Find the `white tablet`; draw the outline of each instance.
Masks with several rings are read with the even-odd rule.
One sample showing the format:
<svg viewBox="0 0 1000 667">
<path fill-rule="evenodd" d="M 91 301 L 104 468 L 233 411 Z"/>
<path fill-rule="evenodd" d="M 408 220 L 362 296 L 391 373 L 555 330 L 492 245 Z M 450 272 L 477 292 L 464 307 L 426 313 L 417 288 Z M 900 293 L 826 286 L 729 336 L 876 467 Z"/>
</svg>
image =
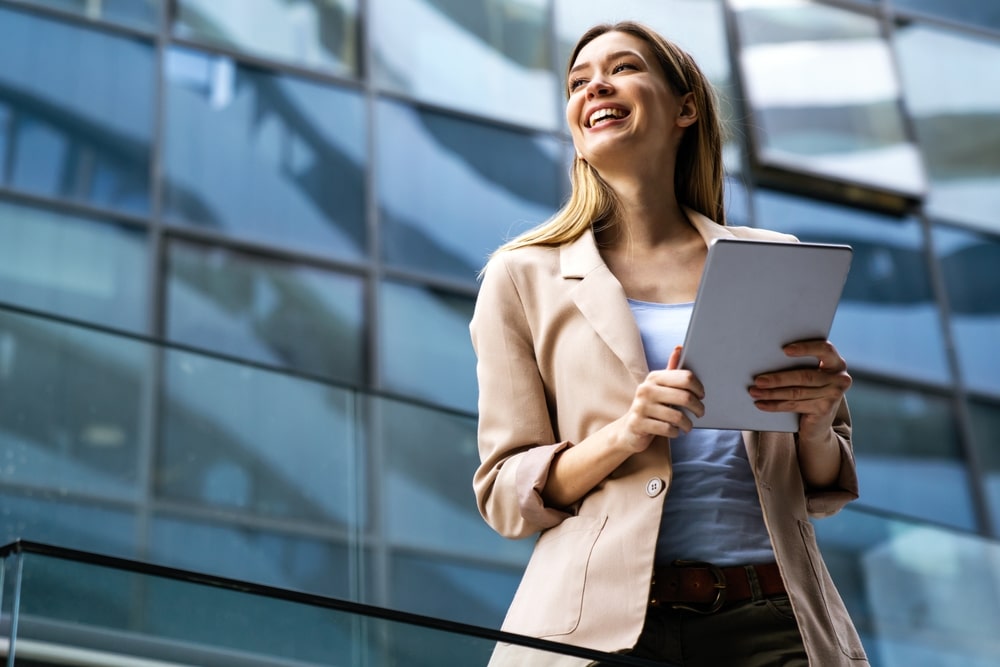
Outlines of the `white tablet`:
<svg viewBox="0 0 1000 667">
<path fill-rule="evenodd" d="M 782 351 L 783 345 L 799 340 L 827 339 L 848 273 L 852 257 L 852 248 L 846 245 L 727 239 L 717 239 L 710 246 L 685 340 L 679 367 L 692 370 L 705 387 L 705 415 L 691 420 L 696 428 L 706 428 L 794 432 L 798 430 L 798 413 L 767 413 L 756 408 L 748 392 L 755 376 L 763 372 L 818 364 L 815 358 L 789 358 Z"/>
</svg>

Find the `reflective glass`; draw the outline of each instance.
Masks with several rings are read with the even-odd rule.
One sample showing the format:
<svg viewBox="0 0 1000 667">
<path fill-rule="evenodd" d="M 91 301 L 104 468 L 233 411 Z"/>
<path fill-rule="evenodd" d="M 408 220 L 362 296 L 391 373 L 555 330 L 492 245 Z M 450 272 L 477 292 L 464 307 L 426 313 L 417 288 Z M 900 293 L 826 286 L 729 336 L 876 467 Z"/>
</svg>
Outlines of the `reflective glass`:
<svg viewBox="0 0 1000 667">
<path fill-rule="evenodd" d="M 356 75 L 358 68 L 358 0 L 297 0 L 278 2 L 271 0 L 178 0 L 173 31 L 176 36 L 233 48 L 257 55 L 307 67 L 321 69 L 340 75 Z"/>
<path fill-rule="evenodd" d="M 554 128 L 562 125 L 561 87 L 552 69 L 548 0 L 372 0 L 373 79 L 379 88 L 413 96 L 420 100 L 519 124 L 542 128 Z"/>
<path fill-rule="evenodd" d="M 950 323 L 960 369 L 966 386 L 974 390 L 1000 396 L 1000 356 L 996 353 L 1000 336 L 1000 238 L 935 225 L 933 232 L 933 243 L 948 295 Z"/>
<path fill-rule="evenodd" d="M 146 243 L 145 234 L 130 228 L 20 205 L 0 200 L 0 300 L 14 304 L 133 331 L 144 330 L 147 293 Z"/>
<path fill-rule="evenodd" d="M 486 567 L 476 561 L 461 562 L 440 556 L 415 553 L 398 553 L 393 555 L 389 589 L 392 597 L 392 608 L 439 618 L 493 628 L 500 627 L 521 578 L 524 565 L 514 568 Z M 440 660 L 437 664 L 473 665 L 482 663 L 465 660 Z"/>
<path fill-rule="evenodd" d="M 919 222 L 911 218 L 895 218 L 759 189 L 755 199 L 758 226 L 794 234 L 802 241 L 841 243 L 851 245 L 854 252 L 851 269 L 833 325 L 831 339 L 851 368 L 946 384 L 951 379 L 942 332 L 942 319 L 929 277 L 928 256 Z"/>
<path fill-rule="evenodd" d="M 363 331 L 362 281 L 358 278 L 306 266 L 300 266 L 211 247 L 173 241 L 168 248 L 166 332 L 171 340 L 310 374 L 355 383 L 363 383 L 365 370 Z"/>
<path fill-rule="evenodd" d="M 979 461 L 993 525 L 991 527 L 994 535 L 1000 535 L 1000 405 L 983 401 L 971 401 L 970 407 L 973 441 Z"/>
<path fill-rule="evenodd" d="M 740 60 L 760 161 L 766 165 L 865 185 L 917 197 L 927 188 L 920 154 L 907 137 L 900 105 L 900 88 L 890 48 L 881 36 L 879 21 L 873 17 L 804 0 L 788 0 L 776 4 L 767 0 L 732 0 L 740 42 Z"/>
<path fill-rule="evenodd" d="M 926 207 L 931 215 L 995 231 L 1000 230 L 1000 143 L 1000 41 L 971 36 L 914 23 L 898 28 L 894 42 L 904 86 L 906 102 L 927 164 L 930 186 Z M 984 2 L 976 6 L 989 7 L 1000 16 L 1000 3 Z"/>
<path fill-rule="evenodd" d="M 153 30 L 157 28 L 158 18 L 162 0 L 19 0 L 27 3 L 50 7 L 83 15 L 91 19 L 108 21 L 138 28 Z"/>
<path fill-rule="evenodd" d="M 217 523 L 188 518 L 158 514 L 153 518 L 147 558 L 156 563 L 202 573 L 342 599 L 356 599 L 356 588 L 363 585 L 357 560 L 352 554 L 356 546 L 284 531 L 269 527 L 223 522 Z M 169 608 L 157 615 L 160 621 L 167 621 L 171 612 Z"/>
<path fill-rule="evenodd" d="M 143 445 L 143 398 L 151 368 L 151 354 L 142 343 L 0 310 L 0 423 L 0 484 L 48 490 L 59 489 L 61 494 L 82 493 L 105 499 L 126 500 L 137 498 L 141 492 L 138 466 Z"/>
<path fill-rule="evenodd" d="M 264 516 L 319 521 L 329 526 L 352 526 L 364 505 L 358 501 L 358 483 L 364 476 L 358 462 L 353 392 L 283 374 L 169 349 L 164 355 L 164 390 L 161 400 L 160 449 L 156 463 L 156 492 L 163 498 Z"/>
<path fill-rule="evenodd" d="M 17 478 L 3 477 L 0 496 L 0 545 L 12 543 L 18 539 L 129 558 L 138 557 L 141 552 L 136 513 L 132 506 L 111 507 L 104 501 L 61 491 L 58 487 L 31 489 L 17 489 Z"/>
<path fill-rule="evenodd" d="M 389 390 L 431 401 L 441 405 L 471 412 L 476 411 L 478 391 L 476 385 L 475 358 L 469 336 L 468 329 L 474 307 L 474 298 L 447 294 L 427 288 L 385 281 L 381 287 L 378 342 L 382 386 Z"/>
<path fill-rule="evenodd" d="M 165 215 L 173 222 L 207 228 L 251 240 L 338 258 L 358 258 L 365 248 L 364 199 L 365 127 L 362 98 L 360 93 L 240 66 L 228 58 L 175 48 L 168 51 L 165 64 L 167 87 L 165 146 Z"/>
<path fill-rule="evenodd" d="M 737 136 L 738 119 L 742 112 L 734 103 L 738 97 L 732 75 L 726 31 L 723 0 L 617 0 L 611 3 L 604 0 L 555 0 L 555 18 L 558 41 L 558 57 L 554 67 L 561 81 L 568 64 L 568 59 L 577 40 L 593 25 L 624 20 L 634 20 L 644 23 L 679 45 L 691 54 L 718 93 L 720 114 L 727 132 L 724 154 L 727 172 L 739 172 L 742 137 Z"/>
<path fill-rule="evenodd" d="M 153 46 L 135 39 L 116 36 L 0 7 L 0 108 L 0 160 L 6 164 L 0 171 L 0 184 L 28 192 L 141 214 L 149 210 L 149 184 L 155 76 Z"/>
<path fill-rule="evenodd" d="M 889 4 L 895 9 L 901 11 L 918 11 L 948 19 L 969 24 L 976 27 L 988 27 L 1000 29 L 1000 5 L 992 0 L 889 0 Z"/>
<path fill-rule="evenodd" d="M 477 509 L 470 492 L 472 477 L 479 463 L 475 418 L 460 416 L 398 401 L 381 400 L 377 402 L 380 446 L 384 463 L 382 473 L 384 520 L 388 538 L 394 546 L 423 550 L 436 550 L 450 554 L 522 567 L 530 554 L 530 541 L 515 541 L 503 539 L 487 526 Z"/>
<path fill-rule="evenodd" d="M 473 284 L 489 253 L 518 232 L 545 221 L 560 204 L 566 168 L 559 143 L 549 138 L 491 127 L 394 103 L 380 102 L 377 107 L 377 173 L 382 225 L 381 239 L 385 261 L 400 267 L 435 272 Z"/>
<path fill-rule="evenodd" d="M 1000 618 L 1000 545 L 993 541 L 928 524 L 859 511 L 855 504 L 834 516 L 814 521 L 816 536 L 826 562 L 863 641 L 871 664 L 880 667 L 995 667 L 997 660 L 996 618 Z"/>
<path fill-rule="evenodd" d="M 958 427 L 950 399 L 913 389 L 889 387 L 856 378 L 848 394 L 853 423 L 853 440 L 861 491 L 860 503 L 865 506 L 929 520 L 969 530 L 978 529 L 969 489 L 970 481 L 958 439 Z"/>
</svg>

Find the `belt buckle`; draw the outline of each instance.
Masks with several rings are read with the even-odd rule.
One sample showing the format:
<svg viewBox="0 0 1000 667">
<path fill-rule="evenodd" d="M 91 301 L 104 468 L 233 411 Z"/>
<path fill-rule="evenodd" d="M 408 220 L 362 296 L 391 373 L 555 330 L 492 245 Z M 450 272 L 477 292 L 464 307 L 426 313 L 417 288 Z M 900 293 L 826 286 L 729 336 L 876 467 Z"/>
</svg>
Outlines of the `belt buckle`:
<svg viewBox="0 0 1000 667">
<path fill-rule="evenodd" d="M 676 560 L 671 564 L 677 567 L 706 568 L 716 580 L 712 587 L 717 590 L 714 600 L 705 607 L 696 607 L 680 603 L 675 603 L 670 606 L 675 609 L 685 610 L 705 615 L 713 614 L 719 610 L 725 602 L 726 598 L 726 579 L 722 569 L 712 563 L 706 561 L 686 560 Z"/>
</svg>

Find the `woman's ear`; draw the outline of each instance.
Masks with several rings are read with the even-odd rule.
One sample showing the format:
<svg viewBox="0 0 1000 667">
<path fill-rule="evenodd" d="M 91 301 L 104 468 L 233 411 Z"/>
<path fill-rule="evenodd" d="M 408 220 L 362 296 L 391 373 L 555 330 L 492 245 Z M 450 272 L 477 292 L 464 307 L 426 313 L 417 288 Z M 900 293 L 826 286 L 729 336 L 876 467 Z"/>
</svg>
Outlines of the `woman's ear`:
<svg viewBox="0 0 1000 667">
<path fill-rule="evenodd" d="M 698 118 L 698 110 L 694 100 L 694 94 L 690 92 L 684 95 L 680 100 L 679 109 L 677 117 L 677 122 L 678 126 L 686 128 L 694 124 Z"/>
</svg>

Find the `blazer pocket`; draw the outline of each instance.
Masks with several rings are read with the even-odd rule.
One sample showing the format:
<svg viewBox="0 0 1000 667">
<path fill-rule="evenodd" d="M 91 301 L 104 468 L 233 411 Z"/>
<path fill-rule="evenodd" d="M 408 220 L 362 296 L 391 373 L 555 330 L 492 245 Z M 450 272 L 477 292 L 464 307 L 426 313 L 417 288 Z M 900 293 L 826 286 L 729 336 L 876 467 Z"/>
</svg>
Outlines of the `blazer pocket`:
<svg viewBox="0 0 1000 667">
<path fill-rule="evenodd" d="M 819 552 L 815 537 L 815 527 L 808 521 L 799 520 L 799 526 L 809 564 L 817 583 L 817 589 L 822 598 L 822 607 L 826 614 L 826 620 L 836 637 L 840 649 L 845 656 L 852 659 L 861 660 L 865 658 L 865 652 L 851 619 Z"/>
<path fill-rule="evenodd" d="M 579 625 L 588 566 L 593 548 L 606 522 L 606 517 L 572 516 L 540 535 L 505 620 L 503 630 L 536 637 L 564 635 L 572 632 Z"/>
</svg>

